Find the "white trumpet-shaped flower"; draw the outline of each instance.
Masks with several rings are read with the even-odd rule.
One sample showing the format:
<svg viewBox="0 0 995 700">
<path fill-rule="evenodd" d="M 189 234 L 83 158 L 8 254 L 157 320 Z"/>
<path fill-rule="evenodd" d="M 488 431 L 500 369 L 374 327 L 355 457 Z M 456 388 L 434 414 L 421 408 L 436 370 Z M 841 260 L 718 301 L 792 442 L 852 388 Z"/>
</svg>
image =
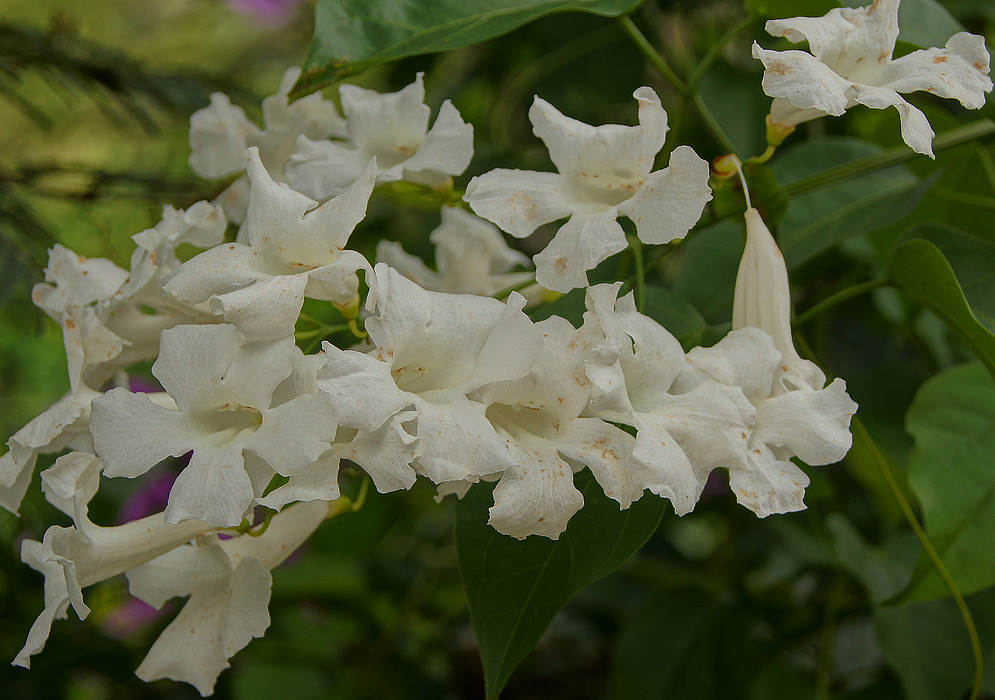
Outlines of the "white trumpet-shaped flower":
<svg viewBox="0 0 995 700">
<path fill-rule="evenodd" d="M 474 211 L 516 237 L 526 237 L 542 225 L 568 217 L 547 247 L 534 257 L 539 285 L 563 293 L 575 287 L 587 286 L 586 272 L 627 246 L 625 235 L 616 218 L 623 215 L 633 221 L 640 240 L 655 245 L 684 237 L 699 218 L 711 194 L 708 184 L 709 166 L 687 145 L 674 150 L 668 167 L 651 173 L 655 154 L 663 147 L 667 131 L 667 117 L 654 90 L 643 86 L 633 93 L 639 105 L 639 126 L 606 125 L 595 127 L 564 116 L 537 96 L 529 112 L 535 134 L 545 143 L 558 173 L 497 169 L 470 180 L 465 198 Z"/>
<path fill-rule="evenodd" d="M 30 667 L 30 657 L 44 648 L 53 620 L 65 618 L 70 603 L 81 620 L 90 613 L 82 598 L 82 589 L 127 571 L 159 556 L 214 528 L 206 523 L 192 520 L 178 525 L 166 523 L 161 513 L 114 527 L 100 527 L 90 521 L 86 506 L 97 490 L 101 469 L 100 459 L 92 455 L 74 452 L 59 458 L 54 466 L 42 473 L 43 488 L 49 501 L 74 519 L 74 527 L 51 526 L 46 532 L 42 542 L 27 539 L 22 545 L 22 560 L 45 576 L 45 607 L 31 628 L 25 645 L 14 660 L 15 665 Z"/>
<path fill-rule="evenodd" d="M 248 172 L 251 183 L 248 217 L 239 236 L 246 241 L 216 246 L 183 264 L 166 279 L 165 290 L 188 305 L 209 301 L 211 309 L 253 340 L 269 340 L 291 335 L 306 296 L 346 305 L 354 299 L 358 288 L 357 270 L 369 267 L 362 254 L 344 248 L 353 229 L 364 217 L 376 174 L 376 166 L 371 160 L 355 181 L 339 195 L 321 204 L 273 180 L 262 163 L 255 148 L 248 151 Z"/>
<path fill-rule="evenodd" d="M 747 463 L 729 463 L 730 485 L 740 502 L 762 517 L 770 514 L 804 509 L 803 492 L 810 479 L 790 459 L 797 456 L 810 465 L 828 465 L 842 459 L 852 445 L 849 423 L 858 406 L 847 396 L 845 383 L 840 377 L 825 387 L 826 376 L 817 366 L 799 356 L 791 340 L 790 319 L 791 307 L 787 273 L 782 255 L 758 212 L 752 208 L 746 211 L 747 240 L 736 283 L 732 332 L 711 348 L 697 347 L 688 353 L 689 367 L 677 383 L 689 389 L 707 380 L 739 388 L 756 410 L 756 420 L 749 426 Z"/>
<path fill-rule="evenodd" d="M 192 451 L 191 460 L 173 485 L 164 517 L 174 523 L 190 519 L 204 520 L 219 526 L 237 526 L 274 471 L 289 476 L 306 470 L 329 446 L 335 434 L 335 423 L 329 405 L 320 393 L 303 393 L 280 402 L 273 400 L 276 391 L 292 373 L 299 352 L 291 337 L 275 341 L 250 342 L 231 325 L 180 326 L 162 333 L 161 352 L 152 369 L 176 407 L 155 404 L 148 396 L 117 388 L 93 401 L 91 423 L 95 446 L 108 476 L 137 477 L 168 456 L 177 457 Z M 266 465 L 265 479 L 251 477 L 260 469 L 259 460 Z"/>
<path fill-rule="evenodd" d="M 932 156 L 933 132 L 924 114 L 901 97 L 899 93 L 926 91 L 942 97 L 955 99 L 970 110 L 984 106 L 986 93 L 994 86 L 989 76 L 990 59 L 983 37 L 963 32 L 952 35 L 945 47 L 919 50 L 897 59 L 892 56 L 899 32 L 898 17 L 899 0 L 877 0 L 863 8 L 835 8 L 821 18 L 802 17 L 767 21 L 767 33 L 796 42 L 807 41 L 811 51 L 771 51 L 754 44 L 753 55 L 764 63 L 763 90 L 774 99 L 770 117 L 774 126 L 787 130 L 800 123 L 825 115 L 839 116 L 858 103 L 875 109 L 896 108 L 900 114 L 903 139 L 914 151 Z"/>
<path fill-rule="evenodd" d="M 208 179 L 216 179 L 245 170 L 245 152 L 248 147 L 257 147 L 264 165 L 276 181 L 285 183 L 285 168 L 301 135 L 311 139 L 340 138 L 346 135 L 345 123 L 333 104 L 317 93 L 290 103 L 288 94 L 300 75 L 300 68 L 290 68 L 284 74 L 277 93 L 263 100 L 263 130 L 251 122 L 240 107 L 234 106 L 226 95 L 217 92 L 211 95 L 211 104 L 192 115 L 189 136 L 191 151 L 189 162 L 194 173 Z M 240 223 L 244 220 L 248 203 L 248 182 L 242 176 L 217 199 L 231 222 Z"/>
<path fill-rule="evenodd" d="M 516 265 L 530 265 L 530 258 L 508 246 L 501 233 L 494 225 L 459 208 L 443 207 L 441 225 L 430 234 L 429 239 L 435 246 L 436 270 L 431 270 L 421 259 L 404 251 L 400 244 L 382 239 L 377 246 L 377 261 L 385 263 L 427 290 L 490 296 L 532 279 L 532 272 L 511 272 Z"/>
<path fill-rule="evenodd" d="M 330 504 L 322 502 L 294 504 L 273 517 L 265 532 L 257 537 L 242 536 L 225 540 L 214 537 L 200 538 L 197 542 L 176 548 L 127 572 L 131 593 L 157 609 L 172 597 L 189 596 L 181 611 L 161 634 L 136 672 L 145 681 L 166 678 L 191 683 L 204 697 L 211 694 L 218 675 L 229 666 L 228 659 L 254 638 L 261 637 L 271 622 L 268 611 L 272 581 L 270 571 L 298 549 L 330 513 Z"/>
<path fill-rule="evenodd" d="M 468 166 L 473 154 L 473 127 L 463 121 L 457 110 L 448 99 L 443 103 L 433 126 L 428 128 L 431 110 L 424 102 L 423 74 L 419 72 L 414 82 L 397 92 L 384 94 L 345 83 L 339 89 L 346 122 L 347 141 L 319 140 L 305 133 L 298 139 L 297 148 L 287 167 L 287 181 L 297 190 L 319 200 L 340 192 L 356 179 L 370 160 L 375 157 L 378 167 L 377 182 L 403 180 L 437 186 L 451 181 L 451 176 L 461 174 Z"/>
<path fill-rule="evenodd" d="M 686 356 L 679 342 L 656 321 L 638 312 L 632 294 L 615 301 L 621 283 L 596 285 L 587 289 L 587 323 L 600 325 L 606 337 L 586 363 L 587 374 L 596 388 L 588 411 L 605 419 L 634 426 L 637 431 L 632 461 L 640 467 L 632 476 L 640 486 L 669 499 L 680 516 L 690 512 L 696 503 L 710 472 L 718 466 L 746 465 L 748 436 L 757 412 L 739 388 L 714 381 L 701 381 L 680 390 L 682 376 L 687 370 Z"/>
<path fill-rule="evenodd" d="M 318 374 L 318 387 L 331 398 L 339 425 L 366 431 L 378 431 L 367 436 L 372 455 L 374 439 L 386 440 L 385 449 L 395 450 L 404 442 L 394 429 L 379 431 L 391 418 L 411 408 L 417 416 L 405 418 L 407 433 L 419 439 L 416 464 L 419 471 L 436 483 L 478 478 L 507 468 L 514 462 L 485 416 L 484 405 L 467 397 L 480 387 L 491 382 L 522 377 L 530 371 L 541 348 L 540 334 L 522 310 L 525 300 L 515 293 L 504 303 L 491 298 L 426 291 L 381 262 L 371 279 L 368 307 L 374 314 L 365 325 L 375 349 L 369 354 L 324 345 L 326 362 Z"/>
</svg>

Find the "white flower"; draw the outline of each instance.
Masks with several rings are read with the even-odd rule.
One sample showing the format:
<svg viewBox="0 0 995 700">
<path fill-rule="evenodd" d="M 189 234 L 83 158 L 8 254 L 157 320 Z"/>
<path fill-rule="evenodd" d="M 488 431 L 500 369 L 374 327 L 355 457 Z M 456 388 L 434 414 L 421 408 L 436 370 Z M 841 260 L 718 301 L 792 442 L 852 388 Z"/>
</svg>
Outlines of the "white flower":
<svg viewBox="0 0 995 700">
<path fill-rule="evenodd" d="M 190 596 L 182 610 L 159 637 L 135 673 L 145 681 L 168 678 L 193 684 L 204 697 L 211 694 L 218 675 L 229 665 L 227 660 L 254 638 L 262 637 L 270 622 L 268 607 L 272 581 L 270 570 L 280 564 L 304 542 L 329 514 L 329 503 L 317 502 L 297 504 L 274 516 L 265 532 L 257 537 L 242 536 L 226 540 L 215 537 L 200 538 L 197 543 L 179 547 L 127 572 L 131 594 L 159 609 L 168 599 L 179 596 Z"/>
<path fill-rule="evenodd" d="M 385 263 L 426 290 L 489 296 L 532 279 L 532 273 L 510 271 L 514 266 L 531 264 L 528 257 L 508 246 L 499 230 L 490 223 L 459 208 L 443 207 L 441 225 L 430 234 L 429 240 L 435 244 L 436 271 L 429 269 L 420 258 L 406 253 L 398 243 L 381 239 L 377 246 L 377 261 Z"/>
<path fill-rule="evenodd" d="M 175 270 L 166 280 L 165 290 L 184 303 L 194 304 L 209 300 L 212 309 L 252 339 L 265 340 L 286 336 L 292 333 L 305 296 L 346 304 L 355 298 L 358 286 L 357 270 L 368 267 L 366 260 L 357 252 L 343 249 L 355 226 L 363 219 L 374 182 L 376 168 L 372 160 L 346 191 L 321 205 L 271 178 L 254 147 L 248 151 L 248 169 L 251 186 L 248 215 L 240 234 L 246 241 L 217 246 L 195 257 Z"/>
<path fill-rule="evenodd" d="M 298 137 L 302 135 L 312 139 L 345 136 L 345 124 L 332 103 L 315 94 L 290 103 L 287 96 L 300 74 L 300 68 L 290 68 L 285 72 L 277 93 L 263 100 L 264 130 L 248 120 L 240 107 L 233 106 L 226 95 L 218 93 L 211 94 L 211 105 L 192 114 L 189 138 L 191 148 L 190 165 L 195 173 L 207 179 L 216 179 L 245 170 L 245 150 L 252 145 L 258 147 L 262 161 L 276 182 L 285 182 L 284 169 L 295 148 Z M 248 198 L 248 184 L 243 176 L 231 186 L 218 199 L 231 222 L 239 223 L 244 219 Z"/>
<path fill-rule="evenodd" d="M 624 233 L 616 218 L 624 215 L 634 221 L 639 238 L 646 243 L 658 244 L 684 237 L 700 216 L 706 202 L 710 200 L 709 167 L 690 147 L 682 146 L 673 151 L 669 167 L 651 173 L 655 154 L 664 146 L 668 119 L 654 90 L 644 86 L 633 93 L 639 105 L 639 126 L 631 127 L 612 124 L 594 127 L 564 116 L 538 96 L 529 112 L 535 134 L 545 142 L 558 173 L 498 169 L 472 179 L 468 186 L 465 198 L 475 212 L 517 237 L 528 236 L 540 226 L 569 216 L 545 250 L 534 257 L 538 282 L 546 288 L 561 292 L 587 285 L 586 271 L 627 246 Z"/>
<path fill-rule="evenodd" d="M 947 98 L 957 99 L 966 108 L 977 109 L 985 104 L 985 93 L 991 91 L 993 84 L 988 76 L 990 60 L 983 37 L 963 32 L 953 35 L 944 47 L 919 50 L 897 59 L 891 58 L 899 32 L 898 15 L 899 0 L 877 0 L 868 6 L 860 8 L 835 8 L 821 18 L 802 17 L 769 21 L 766 26 L 768 33 L 796 42 L 808 41 L 812 54 L 796 50 L 779 52 L 766 50 L 754 43 L 753 55 L 764 63 L 763 87 L 766 94 L 775 98 L 771 110 L 771 122 L 786 129 L 808 120 L 829 114 L 837 116 L 858 103 L 877 109 L 894 107 L 899 111 L 903 139 L 914 151 L 932 156 L 932 131 L 924 114 L 903 99 L 899 94 L 922 90 Z"/>
<path fill-rule="evenodd" d="M 376 349 L 370 354 L 340 350 L 325 343 L 326 363 L 317 376 L 320 389 L 331 397 L 339 425 L 377 433 L 366 436 L 369 454 L 375 453 L 374 440 L 389 440 L 394 451 L 405 441 L 396 433 L 406 422 L 409 435 L 419 439 L 417 467 L 435 483 L 478 478 L 504 469 L 514 462 L 485 416 L 483 405 L 467 396 L 486 383 L 525 376 L 535 362 L 541 343 L 537 329 L 521 310 L 525 299 L 513 293 L 505 303 L 483 297 L 425 291 L 381 262 L 371 279 L 368 307 L 375 315 L 367 320 L 366 328 Z M 417 413 L 383 432 L 378 429 L 410 406 Z M 356 457 L 358 464 L 367 466 L 361 456 Z M 395 478 L 404 481 L 403 472 Z"/>
<path fill-rule="evenodd" d="M 90 522 L 86 506 L 98 488 L 101 466 L 100 460 L 92 455 L 74 452 L 59 458 L 54 466 L 42 473 L 43 488 L 50 502 L 74 519 L 74 527 L 51 526 L 46 532 L 42 542 L 27 540 L 22 544 L 22 560 L 45 575 L 45 607 L 31 628 L 26 643 L 12 663 L 28 668 L 30 657 L 42 649 L 48 637 L 53 620 L 65 618 L 70 603 L 81 620 L 90 613 L 82 598 L 82 589 L 117 575 L 151 560 L 201 534 L 215 529 L 205 523 L 191 520 L 180 525 L 166 524 L 161 513 L 115 527 L 100 527 Z"/>
<path fill-rule="evenodd" d="M 322 140 L 306 134 L 298 139 L 297 150 L 287 167 L 287 181 L 297 190 L 319 201 L 343 190 L 356 178 L 370 159 L 376 158 L 378 169 L 377 182 L 404 180 L 438 186 L 450 181 L 450 176 L 462 173 L 469 164 L 473 153 L 473 127 L 463 121 L 455 107 L 447 99 L 442 105 L 435 123 L 428 129 L 431 110 L 424 103 L 423 73 L 418 73 L 414 82 L 398 92 L 384 94 L 345 83 L 339 89 L 346 121 L 347 141 L 341 142 Z"/>
<path fill-rule="evenodd" d="M 790 461 L 795 455 L 811 465 L 831 464 L 843 458 L 853 442 L 848 425 L 858 406 L 847 396 L 845 382 L 838 378 L 824 388 L 826 377 L 817 366 L 799 356 L 791 340 L 789 287 L 786 268 L 781 254 L 758 212 L 751 208 L 746 211 L 747 236 L 746 247 L 737 276 L 733 316 L 733 331 L 711 348 L 695 348 L 688 354 L 689 368 L 677 381 L 686 391 L 708 380 L 739 388 L 756 409 L 756 420 L 750 427 L 746 464 L 729 462 L 730 485 L 740 502 L 762 517 L 770 514 L 804 509 L 803 496 L 809 477 Z"/>
<path fill-rule="evenodd" d="M 151 402 L 148 396 L 118 388 L 93 401 L 91 423 L 94 443 L 108 476 L 137 477 L 168 456 L 180 456 L 192 450 L 191 461 L 174 483 L 165 513 L 168 523 L 198 518 L 219 526 L 237 526 L 274 471 L 288 476 L 304 471 L 328 448 L 335 432 L 334 418 L 320 394 L 302 394 L 278 404 L 272 399 L 278 387 L 292 374 L 298 350 L 291 337 L 269 342 L 250 342 L 230 325 L 182 326 L 162 332 L 161 353 L 151 369 L 175 403 L 175 409 Z"/>
<path fill-rule="evenodd" d="M 679 379 L 688 367 L 685 354 L 679 342 L 654 320 L 638 312 L 631 293 L 615 302 L 621 283 L 598 285 L 587 289 L 587 323 L 601 325 L 606 339 L 586 362 L 587 374 L 597 389 L 591 403 L 590 412 L 607 420 L 632 425 L 638 430 L 632 458 L 640 467 L 632 476 L 638 485 L 670 500 L 679 516 L 690 512 L 696 503 L 710 472 L 719 466 L 746 464 L 748 435 L 757 413 L 740 389 L 713 381 L 704 381 L 678 391 Z"/>
<path fill-rule="evenodd" d="M 481 388 L 480 399 L 487 407 L 487 417 L 504 441 L 515 462 L 500 474 L 490 475 L 489 480 L 498 479 L 488 522 L 499 532 L 521 539 L 534 534 L 557 539 L 574 513 L 583 506 L 583 496 L 573 483 L 574 472 L 588 466 L 605 493 L 624 509 L 641 496 L 643 488 L 635 477 L 638 470 L 631 457 L 635 440 L 631 435 L 599 418 L 582 416 L 588 406 L 591 384 L 585 372 L 584 360 L 600 335 L 587 326 L 577 330 L 563 318 L 553 316 L 535 325 L 542 333 L 543 349 L 531 373 L 520 379 L 496 382 Z"/>
</svg>

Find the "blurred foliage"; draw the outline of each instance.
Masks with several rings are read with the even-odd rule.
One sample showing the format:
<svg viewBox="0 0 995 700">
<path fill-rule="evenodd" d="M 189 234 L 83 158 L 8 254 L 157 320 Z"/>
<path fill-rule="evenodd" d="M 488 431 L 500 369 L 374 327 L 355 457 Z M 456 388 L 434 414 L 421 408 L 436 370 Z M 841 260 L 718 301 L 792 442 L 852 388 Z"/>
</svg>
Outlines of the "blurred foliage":
<svg viewBox="0 0 995 700">
<path fill-rule="evenodd" d="M 805 319 L 799 338 L 830 374 L 843 376 L 860 409 L 854 449 L 841 465 L 809 470 L 808 511 L 761 520 L 736 505 L 722 478 L 714 479 L 694 513 L 679 519 L 668 509 L 644 546 L 618 570 L 568 598 L 594 576 L 570 581 L 527 641 L 538 645 L 510 678 L 503 699 L 775 698 L 955 700 L 965 695 L 975 670 L 961 612 L 936 578 L 888 483 L 909 499 L 967 597 L 989 671 L 985 690 L 995 697 L 995 578 L 991 566 L 991 522 L 995 475 L 990 448 L 995 399 L 990 378 L 949 326 L 948 305 L 922 308 L 935 284 L 977 319 L 971 333 L 994 331 L 995 291 L 991 287 L 995 238 L 995 146 L 989 135 L 939 151 L 935 162 L 919 157 L 803 192 L 791 188 L 902 145 L 895 112 L 855 109 L 844 118 L 804 123 L 769 164 L 747 166 L 755 203 L 776 230 L 791 268 L 799 316 L 836 293 L 887 276 L 900 289 L 877 287 Z M 304 64 L 313 23 L 309 5 L 283 29 L 261 26 L 218 0 L 164 0 L 158 3 L 0 0 L 0 402 L 4 440 L 66 390 L 65 365 L 58 329 L 30 305 L 30 286 L 41 280 L 46 248 L 58 241 L 86 255 L 128 260 L 131 235 L 157 222 L 163 204 L 187 205 L 222 189 L 194 178 L 186 165 L 188 117 L 214 89 L 225 89 L 253 118 L 287 66 Z M 218 698 L 479 698 L 484 693 L 484 675 L 459 575 L 451 504 L 438 506 L 423 483 L 411 493 L 371 495 L 362 510 L 324 525 L 301 553 L 275 572 L 270 630 L 235 657 L 216 690 Z M 548 16 L 500 37 L 449 53 L 404 56 L 354 78 L 375 89 L 398 89 L 424 69 L 430 105 L 450 98 L 475 129 L 476 158 L 456 186 L 495 166 L 548 170 L 547 155 L 526 120 L 533 93 L 587 123 L 633 123 L 632 90 L 647 83 L 658 90 L 671 117 L 672 145 L 689 143 L 706 159 L 723 154 L 692 100 L 656 75 L 613 19 L 580 14 Z M 744 159 L 764 150 L 763 120 L 769 105 L 760 88 L 761 66 L 748 54 L 767 17 L 826 12 L 832 0 L 649 0 L 632 18 L 702 102 Z M 94 613 L 84 622 L 59 622 L 31 672 L 0 665 L 0 687 L 10 699 L 196 698 L 194 689 L 167 680 L 145 685 L 132 674 L 165 620 L 112 636 L 127 593 L 117 580 L 88 590 Z M 712 343 L 729 328 L 734 277 L 742 247 L 742 190 L 730 179 L 716 183 L 715 203 L 683 244 L 646 248 L 646 310 L 691 345 Z M 13 659 L 42 603 L 41 577 L 18 562 L 19 541 L 63 520 L 34 487 L 17 518 L 0 512 L 0 657 Z M 984 0 L 905 0 L 901 51 L 907 52 L 960 24 L 994 42 L 995 12 Z M 380 195 L 351 242 L 367 255 L 384 236 L 429 259 L 425 234 L 438 224 L 438 214 Z M 995 115 L 995 101 L 973 114 L 920 93 L 912 98 L 928 115 L 937 133 Z M 92 506 L 98 517 L 113 522 L 131 485 L 110 481 Z M 933 245 L 943 276 L 921 274 L 892 255 Z M 555 312 L 579 323 L 584 295 L 574 292 L 536 310 L 536 319 Z M 635 255 L 626 251 L 592 274 L 592 279 L 634 279 Z M 551 233 L 543 229 L 521 246 L 533 254 Z M 914 580 L 914 602 L 894 599 Z"/>
</svg>

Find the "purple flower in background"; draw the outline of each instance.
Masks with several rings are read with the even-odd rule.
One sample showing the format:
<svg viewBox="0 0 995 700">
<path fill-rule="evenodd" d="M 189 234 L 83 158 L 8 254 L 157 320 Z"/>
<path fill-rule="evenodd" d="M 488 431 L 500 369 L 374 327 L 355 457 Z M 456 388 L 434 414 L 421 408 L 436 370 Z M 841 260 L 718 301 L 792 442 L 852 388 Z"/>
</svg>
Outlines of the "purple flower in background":
<svg viewBox="0 0 995 700">
<path fill-rule="evenodd" d="M 170 491 L 178 473 L 169 469 L 160 469 L 149 476 L 144 482 L 125 502 L 121 507 L 118 517 L 119 525 L 146 517 L 164 510 L 167 504 Z M 186 456 L 180 459 L 189 460 Z"/>
<path fill-rule="evenodd" d="M 227 4 L 237 11 L 252 18 L 261 24 L 276 28 L 280 27 L 288 23 L 292 19 L 297 7 L 304 0 L 227 0 Z"/>
<path fill-rule="evenodd" d="M 167 605 L 158 610 L 136 598 L 129 598 L 108 613 L 100 625 L 105 634 L 119 640 L 126 639 L 146 628 L 159 618 L 164 616 L 172 611 L 172 605 Z"/>
</svg>

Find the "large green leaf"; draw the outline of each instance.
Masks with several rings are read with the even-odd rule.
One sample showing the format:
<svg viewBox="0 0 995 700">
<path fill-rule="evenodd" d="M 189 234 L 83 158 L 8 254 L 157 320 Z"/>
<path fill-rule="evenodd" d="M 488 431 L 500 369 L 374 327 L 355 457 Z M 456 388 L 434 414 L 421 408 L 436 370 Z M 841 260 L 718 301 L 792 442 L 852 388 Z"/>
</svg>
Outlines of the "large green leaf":
<svg viewBox="0 0 995 700">
<path fill-rule="evenodd" d="M 844 240 L 894 224 L 908 215 L 923 196 L 930 182 L 920 182 L 905 166 L 893 166 L 828 187 L 793 197 L 778 228 L 778 241 L 789 269 L 793 269 Z M 803 142 L 784 151 L 771 166 L 780 184 L 785 187 L 803 178 L 860 158 L 881 153 L 882 149 L 868 142 L 848 137 L 830 137 Z"/>
<path fill-rule="evenodd" d="M 730 321 L 737 269 L 744 249 L 744 224 L 742 218 L 730 218 L 695 233 L 680 247 L 681 262 L 673 286 L 675 291 L 688 300 L 710 324 Z"/>
<path fill-rule="evenodd" d="M 951 266 L 970 306 L 978 320 L 990 330 L 995 332 L 995 241 L 983 239 L 952 227 L 933 222 L 915 226 L 905 234 L 910 238 L 922 238 L 936 245 Z"/>
<path fill-rule="evenodd" d="M 841 566 L 864 585 L 872 602 L 875 633 L 882 655 L 897 675 L 908 700 L 958 700 L 970 685 L 974 670 L 969 639 L 961 614 L 953 600 L 934 600 L 899 606 L 879 605 L 904 587 L 914 566 L 918 544 L 910 531 L 902 531 L 892 536 L 879 547 L 872 547 L 865 542 L 854 525 L 839 514 L 832 514 L 827 521 Z M 991 640 L 995 592 L 987 591 L 967 600 L 983 639 Z M 992 645 L 986 641 L 988 652 Z"/>
<path fill-rule="evenodd" d="M 702 344 L 708 324 L 700 313 L 690 301 L 678 293 L 658 286 L 648 285 L 645 290 L 645 306 L 643 313 L 656 321 L 678 338 L 686 349 Z"/>
<path fill-rule="evenodd" d="M 644 0 L 436 0 L 416 3 L 393 0 L 319 0 L 316 8 L 315 33 L 303 74 L 291 93 L 293 97 L 302 96 L 334 82 L 362 72 L 372 66 L 410 56 L 454 50 L 499 36 L 544 16 L 559 12 L 578 11 L 604 16 L 620 16 L 633 9 Z"/>
<path fill-rule="evenodd" d="M 906 418 L 906 428 L 916 442 L 908 466 L 909 482 L 921 505 L 927 533 L 958 586 L 966 594 L 995 586 L 995 459 L 995 382 L 980 364 L 972 363 L 950 368 L 933 377 L 920 388 Z M 948 595 L 949 591 L 929 561 L 924 557 L 909 588 L 903 595 L 903 600 L 922 600 Z"/>
<path fill-rule="evenodd" d="M 473 487 L 456 506 L 456 538 L 460 571 L 469 607 L 471 622 L 478 641 L 484 669 L 488 699 L 497 698 L 514 669 L 532 649 L 562 606 L 581 589 L 611 572 L 637 551 L 655 530 L 666 507 L 663 500 L 648 494 L 625 511 L 606 497 L 588 471 L 577 476 L 577 483 L 584 496 L 585 505 L 570 521 L 568 528 L 556 542 L 536 535 L 522 541 L 500 534 L 487 524 L 488 509 L 493 500 L 491 490 L 482 484 Z"/>
<path fill-rule="evenodd" d="M 951 266 L 935 244 L 923 239 L 912 239 L 897 246 L 886 268 L 885 275 L 889 282 L 938 316 L 947 326 L 953 330 L 995 377 L 995 335 L 979 322 L 968 303 Z"/>
</svg>

